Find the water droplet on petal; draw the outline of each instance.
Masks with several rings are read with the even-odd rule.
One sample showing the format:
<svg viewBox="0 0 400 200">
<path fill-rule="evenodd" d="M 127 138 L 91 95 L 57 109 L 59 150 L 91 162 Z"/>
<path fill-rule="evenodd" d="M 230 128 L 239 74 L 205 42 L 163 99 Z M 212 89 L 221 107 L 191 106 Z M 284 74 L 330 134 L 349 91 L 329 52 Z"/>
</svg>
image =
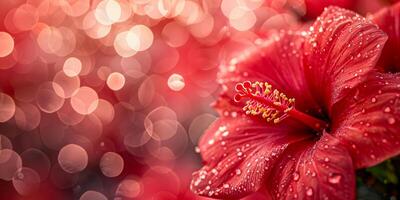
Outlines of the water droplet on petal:
<svg viewBox="0 0 400 200">
<path fill-rule="evenodd" d="M 329 178 L 328 179 L 329 182 L 333 184 L 336 184 L 340 182 L 342 177 L 341 175 L 337 174 L 330 174 Z"/>
<path fill-rule="evenodd" d="M 294 181 L 298 181 L 300 176 L 298 172 L 294 172 L 293 175 L 293 179 Z"/>
<path fill-rule="evenodd" d="M 307 197 L 308 196 L 312 196 L 313 194 L 313 189 L 312 188 L 308 188 L 306 192 Z"/>
<path fill-rule="evenodd" d="M 229 131 L 224 131 L 222 134 L 223 137 L 225 137 L 229 135 Z"/>
<path fill-rule="evenodd" d="M 391 117 L 388 119 L 388 123 L 391 125 L 395 124 L 396 122 L 395 118 Z"/>
<path fill-rule="evenodd" d="M 228 184 L 223 184 L 223 187 L 227 189 L 228 188 L 231 186 Z"/>
<path fill-rule="evenodd" d="M 236 175 L 240 175 L 241 174 L 241 170 L 240 169 L 236 169 L 235 171 Z"/>
<path fill-rule="evenodd" d="M 375 159 L 377 157 L 373 154 L 371 154 L 370 157 L 371 159 Z"/>
<path fill-rule="evenodd" d="M 384 110 L 385 114 L 386 113 L 392 112 L 391 111 L 390 107 L 386 107 Z"/>
</svg>

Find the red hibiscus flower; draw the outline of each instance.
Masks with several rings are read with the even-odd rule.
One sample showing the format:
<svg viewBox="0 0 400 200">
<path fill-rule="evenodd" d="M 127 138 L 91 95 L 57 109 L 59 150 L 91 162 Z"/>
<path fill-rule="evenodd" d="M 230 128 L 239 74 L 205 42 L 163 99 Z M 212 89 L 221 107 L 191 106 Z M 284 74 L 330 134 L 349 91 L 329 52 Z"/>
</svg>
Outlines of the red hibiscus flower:
<svg viewBox="0 0 400 200">
<path fill-rule="evenodd" d="M 239 198 L 256 191 L 265 191 L 266 195 L 276 199 L 355 199 L 355 180 L 354 169 L 372 166 L 400 152 L 400 127 L 397 123 L 400 119 L 400 79 L 398 75 L 377 73 L 374 69 L 387 39 L 386 34 L 370 21 L 351 11 L 329 6 L 307 32 L 284 31 L 264 41 L 258 41 L 258 47 L 244 52 L 240 56 L 221 66 L 219 80 L 223 87 L 223 93 L 215 105 L 221 117 L 211 125 L 198 144 L 205 166 L 193 174 L 191 188 L 197 194 L 211 197 L 232 199 Z"/>
<path fill-rule="evenodd" d="M 310 18 L 314 18 L 320 15 L 323 11 L 325 7 L 330 6 L 338 6 L 343 8 L 352 9 L 354 8 L 357 2 L 357 0 L 304 0 L 304 2 L 306 6 L 306 17 Z"/>
<path fill-rule="evenodd" d="M 379 61 L 379 67 L 387 72 L 400 72 L 400 53 L 399 55 L 400 49 L 400 1 L 391 7 L 385 8 L 375 14 L 370 18 L 377 24 L 378 24 L 381 29 L 386 32 L 388 36 L 388 40 L 384 47 L 381 57 Z"/>
</svg>

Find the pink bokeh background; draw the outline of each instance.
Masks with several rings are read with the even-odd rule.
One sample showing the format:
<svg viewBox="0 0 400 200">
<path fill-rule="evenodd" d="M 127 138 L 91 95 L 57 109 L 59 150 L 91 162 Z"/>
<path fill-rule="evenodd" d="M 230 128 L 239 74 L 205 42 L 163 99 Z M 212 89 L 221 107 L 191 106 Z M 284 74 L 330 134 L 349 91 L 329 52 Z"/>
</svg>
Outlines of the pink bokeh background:
<svg viewBox="0 0 400 200">
<path fill-rule="evenodd" d="M 208 126 L 217 116 L 210 106 L 217 96 L 220 89 L 215 79 L 219 64 L 243 50 L 254 45 L 258 38 L 282 28 L 300 29 L 321 12 L 326 5 L 335 4 L 367 14 L 389 4 L 389 1 L 354 1 L 282 0 L 1 0 L 0 8 L 0 199 L 71 199 L 92 200 L 115 199 L 205 199 L 192 193 L 189 188 L 192 172 L 201 167 L 201 160 L 196 147 L 199 138 Z M 263 199 L 262 195 L 254 194 L 247 199 Z"/>
</svg>

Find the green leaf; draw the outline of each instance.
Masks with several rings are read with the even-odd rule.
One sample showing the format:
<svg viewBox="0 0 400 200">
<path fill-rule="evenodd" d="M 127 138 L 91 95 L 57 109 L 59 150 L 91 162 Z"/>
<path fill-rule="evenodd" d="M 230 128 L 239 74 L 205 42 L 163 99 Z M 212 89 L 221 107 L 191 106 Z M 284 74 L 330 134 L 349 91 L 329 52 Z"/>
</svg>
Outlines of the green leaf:
<svg viewBox="0 0 400 200">
<path fill-rule="evenodd" d="M 393 184 L 397 185 L 398 183 L 398 177 L 396 176 L 395 169 L 391 161 L 389 160 L 386 161 L 376 166 L 372 167 L 366 169 L 366 171 L 370 173 L 381 182 L 385 184 Z"/>
</svg>

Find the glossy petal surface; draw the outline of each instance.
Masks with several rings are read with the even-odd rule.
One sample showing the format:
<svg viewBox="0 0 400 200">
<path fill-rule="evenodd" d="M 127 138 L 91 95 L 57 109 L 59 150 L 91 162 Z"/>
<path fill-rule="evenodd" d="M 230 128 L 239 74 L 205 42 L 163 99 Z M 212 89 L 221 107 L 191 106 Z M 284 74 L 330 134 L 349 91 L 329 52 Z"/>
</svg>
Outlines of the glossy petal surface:
<svg viewBox="0 0 400 200">
<path fill-rule="evenodd" d="M 400 49 L 400 1 L 391 7 L 385 8 L 381 10 L 372 16 L 372 20 L 388 35 L 388 40 L 384 47 L 384 49 L 381 57 L 379 60 L 379 67 L 383 68 L 384 71 L 391 72 L 400 72 L 400 53 L 399 55 Z"/>
<path fill-rule="evenodd" d="M 233 99 L 235 84 L 245 81 L 253 81 L 267 82 L 273 86 L 273 88 L 285 93 L 288 97 L 296 99 L 296 107 L 304 112 L 311 112 L 317 115 L 320 107 L 316 104 L 311 95 L 310 90 L 305 79 L 303 63 L 302 62 L 302 46 L 304 42 L 304 37 L 293 31 L 282 32 L 277 33 L 265 40 L 260 40 L 257 42 L 258 46 L 247 50 L 239 56 L 234 58 L 227 64 L 220 66 L 219 80 L 225 89 L 224 93 L 228 98 Z"/>
<path fill-rule="evenodd" d="M 324 107 L 328 112 L 333 104 L 345 96 L 347 90 L 354 87 L 365 79 L 365 75 L 374 68 L 387 37 L 385 33 L 378 28 L 375 24 L 353 12 L 336 7 L 328 7 L 310 28 L 310 34 L 308 37 L 308 41 L 304 43 L 305 64 L 306 76 L 315 97 Z"/>
<path fill-rule="evenodd" d="M 334 106 L 334 119 L 332 132 L 349 150 L 352 156 L 356 168 L 360 168 L 372 166 L 400 153 L 400 127 L 398 124 L 400 121 L 400 78 L 398 75 L 384 74 L 374 74 L 366 82 L 361 84 L 352 91 L 350 95 Z"/>
<path fill-rule="evenodd" d="M 193 173 L 192 190 L 201 195 L 220 198 L 239 198 L 256 191 L 264 184 L 265 176 L 269 174 L 277 159 L 290 143 L 301 140 L 310 136 L 301 128 L 304 127 L 289 120 L 281 125 L 269 125 L 245 116 L 232 117 L 228 116 L 219 119 L 211 125 L 201 140 L 199 144 L 201 154 L 205 162 L 205 166 L 197 172 Z"/>
<path fill-rule="evenodd" d="M 340 143 L 336 138 L 326 133 L 315 144 L 315 141 L 305 141 L 289 147 L 273 171 L 271 176 L 267 178 L 267 183 L 273 196 L 277 199 L 313 199 L 318 200 L 322 199 L 339 200 L 350 200 L 354 198 L 355 186 L 355 180 L 351 157 L 348 152 Z"/>
</svg>

